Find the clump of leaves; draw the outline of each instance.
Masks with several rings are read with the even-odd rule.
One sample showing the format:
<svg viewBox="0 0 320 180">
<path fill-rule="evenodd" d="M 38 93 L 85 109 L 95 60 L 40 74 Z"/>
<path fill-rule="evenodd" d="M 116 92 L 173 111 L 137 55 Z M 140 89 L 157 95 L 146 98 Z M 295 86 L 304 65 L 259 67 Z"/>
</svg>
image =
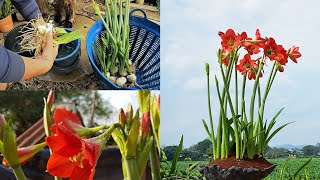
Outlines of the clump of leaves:
<svg viewBox="0 0 320 180">
<path fill-rule="evenodd" d="M 197 171 L 195 171 L 196 168 L 199 164 L 199 162 L 197 162 L 193 164 L 187 168 L 182 170 L 177 168 L 178 159 L 180 156 L 181 152 L 183 148 L 183 134 L 177 149 L 171 162 L 167 160 L 167 158 L 165 153 L 162 149 L 161 156 L 161 172 L 160 172 L 162 180 L 168 180 L 187 179 L 201 179 L 205 180 L 205 178 Z"/>
</svg>

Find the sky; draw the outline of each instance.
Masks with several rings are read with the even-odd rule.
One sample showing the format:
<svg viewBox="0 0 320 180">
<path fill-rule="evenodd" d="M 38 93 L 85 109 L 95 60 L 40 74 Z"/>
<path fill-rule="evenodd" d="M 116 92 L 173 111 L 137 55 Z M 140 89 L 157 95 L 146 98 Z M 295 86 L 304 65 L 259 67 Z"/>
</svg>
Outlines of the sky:
<svg viewBox="0 0 320 180">
<path fill-rule="evenodd" d="M 161 54 L 162 58 L 161 69 L 161 145 L 177 145 L 182 134 L 184 135 L 184 147 L 188 147 L 208 137 L 200 119 L 208 119 L 208 115 L 205 71 L 204 66 L 205 62 L 210 63 L 211 77 L 218 73 L 218 66 L 216 52 L 220 45 L 219 31 L 226 31 L 229 27 L 238 32 L 246 31 L 248 35 L 254 37 L 256 29 L 259 28 L 262 36 L 272 36 L 287 49 L 294 45 L 299 46 L 302 55 L 297 64 L 290 61 L 282 74 L 278 74 L 267 101 L 265 117 L 271 119 L 278 110 L 285 106 L 284 112 L 277 119 L 277 126 L 294 121 L 272 139 L 269 145 L 274 146 L 285 144 L 301 145 L 314 144 L 320 141 L 320 133 L 319 104 L 320 100 L 319 85 L 320 72 L 318 67 L 320 63 L 318 59 L 318 50 L 320 38 L 318 34 L 320 27 L 320 1 L 302 0 L 240 0 L 236 1 L 230 0 L 203 0 L 199 1 L 191 0 L 162 0 L 161 5 Z M 215 120 L 218 116 L 218 101 L 212 78 L 211 79 L 211 97 L 213 116 Z M 216 119 L 213 124 L 217 125 Z M 249 84 L 248 89 L 253 85 Z"/>
<path fill-rule="evenodd" d="M 110 102 L 110 104 L 114 107 L 115 111 L 115 112 L 108 122 L 111 124 L 117 122 L 118 114 L 120 108 L 126 109 L 129 103 L 131 104 L 134 110 L 135 110 L 140 107 L 139 106 L 137 94 L 137 91 L 124 90 L 120 91 L 115 91 L 109 90 L 111 91 L 98 91 L 102 96 L 103 99 Z M 155 95 L 157 96 L 161 93 L 158 91 L 151 91 L 151 96 Z"/>
</svg>

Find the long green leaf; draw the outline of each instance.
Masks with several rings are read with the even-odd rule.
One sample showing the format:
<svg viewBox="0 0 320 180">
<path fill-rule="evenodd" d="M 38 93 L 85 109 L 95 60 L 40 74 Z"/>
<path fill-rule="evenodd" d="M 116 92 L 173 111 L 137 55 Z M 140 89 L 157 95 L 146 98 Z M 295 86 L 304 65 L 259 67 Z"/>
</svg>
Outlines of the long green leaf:
<svg viewBox="0 0 320 180">
<path fill-rule="evenodd" d="M 211 134 L 208 128 L 208 126 L 205 120 L 203 119 L 202 118 L 203 125 L 211 141 L 213 141 L 212 136 L 211 138 Z"/>
<path fill-rule="evenodd" d="M 291 158 L 287 158 L 285 162 L 282 166 L 280 171 L 278 179 L 281 180 L 283 179 L 283 176 L 287 165 L 290 159 Z"/>
<path fill-rule="evenodd" d="M 183 136 L 182 134 L 179 145 L 176 151 L 175 152 L 172 162 L 170 173 L 170 174 L 174 174 L 176 170 L 176 168 L 177 162 L 183 147 Z"/>
<path fill-rule="evenodd" d="M 298 168 L 298 169 L 291 178 L 291 179 L 295 179 L 301 170 L 302 170 L 311 162 L 312 158 L 310 158 L 310 159 L 303 164 L 303 165 Z"/>
<path fill-rule="evenodd" d="M 290 123 L 287 123 L 283 125 L 278 128 L 268 137 L 266 141 L 266 146 L 272 138 L 282 129 L 286 126 L 292 123 L 293 122 L 288 122 Z"/>
</svg>

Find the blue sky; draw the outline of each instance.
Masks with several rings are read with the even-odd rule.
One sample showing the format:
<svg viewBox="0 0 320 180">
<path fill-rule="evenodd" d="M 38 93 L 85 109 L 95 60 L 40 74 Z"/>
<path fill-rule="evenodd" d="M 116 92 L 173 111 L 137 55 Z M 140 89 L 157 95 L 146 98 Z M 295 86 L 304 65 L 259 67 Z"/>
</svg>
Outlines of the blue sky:
<svg viewBox="0 0 320 180">
<path fill-rule="evenodd" d="M 178 144 L 181 134 L 184 134 L 185 140 L 184 146 L 187 147 L 200 141 L 207 137 L 201 122 L 201 118 L 208 119 L 205 71 L 204 66 L 205 61 L 210 64 L 212 77 L 218 70 L 216 52 L 220 45 L 220 38 L 216 33 L 232 28 L 237 32 L 246 31 L 249 36 L 254 36 L 255 30 L 259 28 L 262 36 L 272 36 L 287 49 L 293 45 L 299 46 L 302 56 L 297 64 L 289 61 L 284 73 L 278 75 L 267 101 L 265 118 L 271 119 L 280 108 L 285 107 L 285 109 L 278 119 L 278 126 L 287 122 L 295 121 L 283 130 L 271 141 L 270 145 L 275 146 L 283 144 L 292 144 L 296 145 L 313 144 L 320 142 L 320 130 L 319 107 L 320 101 L 319 84 L 320 72 L 318 67 L 320 64 L 318 50 L 320 38 L 318 34 L 320 27 L 320 2 L 308 0 L 271 0 L 267 1 L 257 0 L 241 0 L 237 1 L 229 0 L 161 0 L 161 44 L 162 48 L 161 81 L 161 144 L 166 145 Z M 217 118 L 218 102 L 214 86 L 211 86 L 212 105 L 214 118 Z"/>
</svg>

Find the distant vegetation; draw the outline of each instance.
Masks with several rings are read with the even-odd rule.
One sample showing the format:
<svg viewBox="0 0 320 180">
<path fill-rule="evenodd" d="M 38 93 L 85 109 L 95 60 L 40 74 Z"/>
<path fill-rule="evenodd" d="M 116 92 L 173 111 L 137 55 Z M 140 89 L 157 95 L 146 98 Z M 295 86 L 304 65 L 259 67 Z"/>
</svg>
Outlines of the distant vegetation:
<svg viewBox="0 0 320 180">
<path fill-rule="evenodd" d="M 276 148 L 267 147 L 264 153 L 264 156 L 268 159 L 282 158 L 293 157 L 301 158 L 304 157 L 320 157 L 320 143 L 317 143 L 317 145 L 307 145 L 300 149 L 298 148 L 291 149 L 281 148 Z M 189 160 L 196 161 L 205 161 L 211 158 L 212 152 L 212 147 L 211 143 L 209 139 L 206 139 L 188 148 L 183 149 L 179 158 L 179 161 Z M 168 159 L 168 161 L 171 161 L 178 146 L 174 145 L 172 146 L 167 146 L 163 147 L 163 151 L 164 151 Z"/>
</svg>

